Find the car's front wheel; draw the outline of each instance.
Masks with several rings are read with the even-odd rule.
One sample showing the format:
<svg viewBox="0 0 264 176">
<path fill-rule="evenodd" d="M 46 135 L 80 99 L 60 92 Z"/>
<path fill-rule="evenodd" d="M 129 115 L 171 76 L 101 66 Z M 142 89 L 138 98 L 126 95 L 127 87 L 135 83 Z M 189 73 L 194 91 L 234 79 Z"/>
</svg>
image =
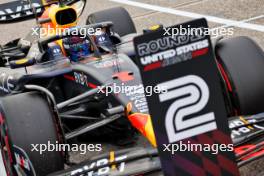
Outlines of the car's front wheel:
<svg viewBox="0 0 264 176">
<path fill-rule="evenodd" d="M 36 92 L 28 92 L 4 97 L 0 99 L 0 150 L 1 148 L 0 163 L 1 175 L 25 175 L 29 176 L 34 175 L 43 176 L 56 171 L 64 169 L 64 157 L 62 153 L 58 151 L 48 151 L 46 150 L 42 152 L 38 151 L 41 144 L 48 144 L 48 142 L 55 144 L 60 142 L 60 138 L 58 132 L 54 119 L 54 114 L 45 96 Z"/>
</svg>

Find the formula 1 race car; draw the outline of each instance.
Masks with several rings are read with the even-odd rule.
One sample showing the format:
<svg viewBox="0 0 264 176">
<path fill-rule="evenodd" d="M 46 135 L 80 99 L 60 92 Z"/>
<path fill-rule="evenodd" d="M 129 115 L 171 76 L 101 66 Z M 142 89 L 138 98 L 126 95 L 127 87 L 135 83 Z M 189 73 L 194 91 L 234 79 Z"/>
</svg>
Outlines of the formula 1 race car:
<svg viewBox="0 0 264 176">
<path fill-rule="evenodd" d="M 137 34 L 132 19 L 124 8 L 115 8 L 93 13 L 87 19 L 87 25 L 78 27 L 76 23 L 84 5 L 84 1 L 74 1 L 47 1 L 45 5 L 35 7 L 31 2 L 31 8 L 22 12 L 20 17 L 26 14 L 32 15 L 29 10 L 33 11 L 37 19 L 38 30 L 33 30 L 40 34 L 43 29 L 56 28 L 59 32 L 53 32 L 41 37 L 32 35 L 32 32 L 25 38 L 12 41 L 0 48 L 0 96 L 0 138 L 1 144 L 0 167 L 6 175 L 96 175 L 162 175 L 160 163 L 147 104 L 144 92 L 140 91 L 143 87 L 139 70 L 134 62 L 135 54 L 133 39 Z M 243 36 L 238 38 L 216 41 L 215 46 L 216 61 L 222 78 L 223 88 L 226 99 L 226 104 L 230 116 L 248 115 L 264 112 L 263 104 L 264 98 L 262 91 L 263 82 L 261 78 L 264 55 L 262 50 L 250 39 Z M 46 151 L 41 154 L 31 150 L 31 144 L 38 144 L 55 143 L 64 144 L 79 136 L 104 136 L 115 140 L 134 137 L 134 126 L 149 140 L 153 147 L 147 148 L 132 148 L 109 153 L 94 157 L 89 160 L 64 170 L 64 164 L 71 166 L 68 152 Z M 229 121 L 238 162 L 241 166 L 259 157 L 263 154 L 262 124 L 263 114 L 254 116 L 240 117 L 232 117 Z M 111 92 L 113 87 L 133 86 L 135 88 L 115 93 Z M 19 20 L 22 18 L 13 18 L 12 14 L 5 14 L 2 18 L 9 22 L 13 20 Z M 144 31 L 160 30 L 158 28 Z M 89 30 L 95 33 L 88 34 Z M 75 5 L 80 2 L 83 4 Z"/>
<path fill-rule="evenodd" d="M 112 32 L 112 22 L 95 23 L 81 27 L 76 26 L 77 19 L 82 10 L 77 4 L 82 1 L 59 2 L 54 2 L 50 5 L 33 7 L 32 11 L 37 12 L 39 8 L 46 8 L 43 12 L 37 19 L 39 35 L 45 28 L 47 32 L 50 28 L 61 30 L 69 29 L 69 31 L 56 34 L 52 32 L 42 36 L 34 36 L 32 30 L 26 38 L 15 40 L 1 47 L 1 97 L 3 97 L 1 104 L 1 130 L 1 145 L 7 173 L 12 175 L 13 161 L 19 158 L 23 158 L 32 163 L 38 162 L 38 166 L 33 169 L 29 163 L 26 168 L 30 169 L 30 173 L 25 170 L 25 174 L 35 173 L 39 175 L 45 175 L 54 171 L 61 170 L 67 160 L 67 153 L 51 152 L 43 157 L 38 156 L 32 153 L 27 156 L 35 160 L 27 160 L 25 154 L 30 151 L 29 140 L 35 138 L 35 143 L 44 142 L 43 138 L 48 138 L 52 142 L 64 143 L 69 140 L 88 133 L 89 138 L 102 138 L 116 142 L 123 145 L 134 140 L 135 131 L 130 124 L 127 116 L 147 116 L 143 112 L 147 111 L 146 102 L 143 94 L 135 96 L 129 92 L 122 92 L 117 95 L 106 96 L 107 87 L 133 85 L 138 89 L 142 89 L 141 80 L 137 67 L 127 55 L 117 49 L 117 43 L 121 43 L 122 36 Z M 25 106 L 21 105 L 18 110 L 9 113 L 25 112 L 22 114 L 14 116 L 13 122 L 8 122 L 12 115 L 7 112 L 8 108 L 17 108 L 11 99 L 19 103 L 23 102 Z M 130 19 L 127 12 L 121 8 L 111 10 L 121 16 Z M 129 112 L 124 109 L 130 102 L 134 105 Z M 9 148 L 7 145 L 17 146 L 20 152 L 15 152 L 13 147 Z M 29 119 L 29 113 L 34 117 L 38 113 L 39 118 Z M 41 165 L 47 161 L 54 164 L 44 166 Z M 5 17 L 9 23 L 12 19 Z M 33 125 L 39 133 L 34 132 Z M 96 31 L 96 33 L 87 34 L 91 31 Z M 23 127 L 21 121 L 26 122 Z M 19 129 L 27 133 L 18 132 Z M 19 141 L 13 139 L 15 135 Z"/>
<path fill-rule="evenodd" d="M 37 20 L 38 25 L 42 27 L 33 29 L 26 38 L 15 40 L 1 47 L 1 65 L 3 68 L 1 77 L 3 82 L 1 89 L 1 95 L 9 94 L 11 86 L 15 89 L 20 83 L 24 84 L 28 81 L 35 85 L 39 84 L 34 82 L 40 80 L 42 86 L 48 88 L 53 94 L 57 103 L 62 103 L 60 108 L 63 113 L 63 123 L 70 133 L 69 138 L 73 138 L 91 130 L 82 124 L 89 123 L 93 123 L 99 120 L 103 120 L 92 128 L 99 129 L 94 132 L 94 137 L 103 136 L 107 139 L 111 139 L 119 144 L 125 144 L 133 141 L 133 137 L 135 132 L 126 118 L 122 118 L 116 122 L 117 117 L 107 120 L 104 118 L 123 113 L 123 107 L 117 106 L 121 103 L 110 97 L 104 97 L 96 93 L 101 89 L 93 90 L 92 89 L 100 85 L 108 84 L 110 75 L 117 80 L 121 77 L 127 79 L 135 79 L 135 85 L 140 82 L 139 75 L 129 75 L 138 71 L 133 67 L 127 67 L 131 61 L 128 57 L 122 54 L 118 51 L 114 51 L 115 44 L 121 40 L 120 36 L 111 35 L 112 22 L 97 23 L 79 28 L 76 25 L 78 17 L 84 7 L 85 3 L 77 4 L 84 1 L 66 1 L 61 8 L 53 4 L 47 8 Z M 92 90 L 90 100 L 82 101 L 77 103 L 77 98 L 74 102 L 63 103 L 68 100 L 88 90 Z M 85 74 L 81 71 L 71 72 L 71 61 L 75 62 L 76 69 L 85 69 L 93 72 Z M 83 32 L 95 32 L 100 29 L 100 34 L 96 35 L 83 37 Z M 90 63 L 94 71 L 86 68 L 81 68 L 76 64 L 82 62 L 81 67 L 86 63 Z M 129 20 L 130 18 L 124 9 L 119 8 L 115 10 L 124 13 Z M 57 31 L 66 29 L 72 30 L 67 32 Z M 80 36 L 74 37 L 74 32 L 78 32 Z M 59 67 L 64 67 L 62 72 L 58 71 Z M 62 35 L 52 35 L 56 32 Z M 13 75 L 8 75 L 9 69 Z M 100 126 L 106 126 L 102 131 Z M 62 81 L 59 85 L 55 85 L 59 82 L 58 80 Z M 74 123 L 70 120 L 76 119 Z M 79 131 L 77 134 L 73 129 Z M 35 59 L 38 54 L 39 58 Z M 70 4 L 68 7 L 64 5 Z M 84 128 L 85 130 L 79 134 Z M 38 8 L 33 11 L 38 11 Z M 6 80 L 6 75 L 9 80 Z M 43 6 L 36 6 L 39 8 Z M 67 107 L 69 104 L 71 108 Z M 54 31 L 49 29 L 55 29 Z M 25 67 L 30 69 L 24 69 Z"/>
</svg>

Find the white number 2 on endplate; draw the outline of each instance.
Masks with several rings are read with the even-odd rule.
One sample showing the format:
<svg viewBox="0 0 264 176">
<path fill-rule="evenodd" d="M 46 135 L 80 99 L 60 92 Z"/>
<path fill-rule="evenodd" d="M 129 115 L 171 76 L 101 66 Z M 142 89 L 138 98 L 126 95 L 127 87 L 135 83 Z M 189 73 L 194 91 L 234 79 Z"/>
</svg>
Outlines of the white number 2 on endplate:
<svg viewBox="0 0 264 176">
<path fill-rule="evenodd" d="M 172 99 L 176 99 L 169 107 L 166 113 L 165 120 L 165 124 L 168 137 L 170 143 L 172 143 L 194 136 L 210 131 L 217 129 L 214 112 L 209 112 L 205 114 L 192 117 L 192 114 L 200 112 L 208 103 L 210 94 L 208 86 L 204 80 L 200 77 L 195 75 L 190 75 L 182 77 L 176 79 L 164 82 L 157 85 L 164 87 L 167 91 L 159 95 L 160 102 L 164 102 Z M 188 119 L 185 117 L 188 116 Z"/>
</svg>

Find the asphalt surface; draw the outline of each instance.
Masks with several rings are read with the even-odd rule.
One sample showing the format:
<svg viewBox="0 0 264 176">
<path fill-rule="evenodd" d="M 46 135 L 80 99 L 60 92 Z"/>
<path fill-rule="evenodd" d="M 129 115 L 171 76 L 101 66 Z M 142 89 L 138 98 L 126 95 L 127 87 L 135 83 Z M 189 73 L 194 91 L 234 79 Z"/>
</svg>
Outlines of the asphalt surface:
<svg viewBox="0 0 264 176">
<path fill-rule="evenodd" d="M 207 17 L 209 21 L 209 26 L 213 28 L 227 25 L 228 26 L 234 27 L 234 36 L 226 36 L 224 37 L 244 36 L 248 36 L 252 38 L 264 49 L 264 1 L 262 0 L 185 0 L 135 0 L 131 1 L 127 0 L 87 0 L 86 8 L 80 20 L 80 24 L 84 24 L 87 16 L 92 12 L 118 6 L 123 6 L 129 11 L 136 25 L 138 31 L 156 24 L 162 24 L 168 26 L 187 21 L 202 15 Z M 3 44 L 8 41 L 16 38 L 23 37 L 35 24 L 34 20 L 29 20 L 29 21 L 12 24 L 0 24 L 0 44 Z M 242 176 L 263 176 L 264 172 L 263 168 L 264 164 L 264 160 L 262 159 L 240 169 Z M 81 161 L 86 159 L 91 155 L 79 155 L 78 153 L 74 153 L 72 160 L 77 161 Z M 104 144 L 103 152 L 118 148 L 118 147 L 108 144 Z M 148 145 L 144 139 L 140 139 L 137 145 L 144 146 Z M 0 3 L 8 2 L 8 0 L 0 0 Z M 91 154 L 96 156 L 96 153 Z"/>
</svg>

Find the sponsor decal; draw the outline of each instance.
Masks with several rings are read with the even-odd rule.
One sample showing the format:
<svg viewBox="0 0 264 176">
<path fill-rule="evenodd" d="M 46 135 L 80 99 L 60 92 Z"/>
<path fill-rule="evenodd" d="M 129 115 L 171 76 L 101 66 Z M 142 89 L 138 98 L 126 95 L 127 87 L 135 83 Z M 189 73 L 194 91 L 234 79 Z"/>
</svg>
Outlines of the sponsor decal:
<svg viewBox="0 0 264 176">
<path fill-rule="evenodd" d="M 74 74 L 75 82 L 82 85 L 88 85 L 87 76 L 85 74 L 81 73 L 74 72 Z"/>
<path fill-rule="evenodd" d="M 73 76 L 68 74 L 63 75 L 65 79 L 76 82 L 76 83 L 81 85 L 84 86 L 91 88 L 95 88 L 99 87 L 95 84 L 91 82 L 88 82 L 87 74 L 86 76 L 84 73 L 75 72 L 74 71 Z"/>
<path fill-rule="evenodd" d="M 16 0 L 4 4 L 0 4 L 0 22 L 2 21 L 6 21 L 18 19 L 25 17 L 30 16 L 34 14 L 30 5 L 27 0 Z M 59 2 L 59 0 L 31 0 L 32 2 L 33 7 L 37 8 L 36 9 L 36 13 L 39 14 L 43 12 L 44 11 L 44 7 Z M 72 0 L 65 0 L 65 2 L 72 2 Z"/>
<path fill-rule="evenodd" d="M 146 113 L 148 112 L 148 108 L 147 103 L 146 96 L 145 96 L 143 84 L 137 84 L 139 85 L 135 85 L 130 89 L 126 89 L 126 91 L 125 93 L 128 98 L 129 96 L 129 100 L 133 102 L 133 104 L 137 109 L 140 113 Z"/>
<path fill-rule="evenodd" d="M 111 163 L 118 162 L 119 162 L 127 158 L 127 156 L 125 155 L 118 156 L 114 157 L 112 152 L 111 154 L 110 152 L 110 157 L 108 158 L 104 158 L 93 162 L 89 164 L 85 165 L 81 168 L 71 171 L 71 172 L 70 176 L 79 176 L 81 172 L 83 175 L 84 173 L 88 176 L 102 176 L 109 175 L 113 170 L 116 172 L 120 172 L 118 173 L 124 172 L 125 168 L 125 162 L 121 162 L 120 164 L 116 165 L 113 164 L 111 167 Z M 104 165 L 108 165 L 110 166 L 103 167 L 97 170 L 92 170 L 93 168 L 102 166 Z"/>
<path fill-rule="evenodd" d="M 34 168 L 28 156 L 25 151 L 21 148 L 17 146 L 14 145 L 13 148 L 15 160 L 16 161 L 14 167 L 18 174 L 19 173 L 25 173 L 25 175 L 30 176 L 34 176 L 36 175 L 35 172 Z"/>
<path fill-rule="evenodd" d="M 240 137 L 246 136 L 248 134 L 263 130 L 264 130 L 264 126 L 262 124 L 256 123 L 257 121 L 258 120 L 253 118 L 249 119 L 245 119 L 245 118 L 241 116 L 239 119 L 232 120 L 229 124 L 229 127 L 234 130 L 232 130 L 231 137 L 234 139 Z M 248 125 L 246 124 L 251 124 L 252 122 L 252 125 Z"/>
<path fill-rule="evenodd" d="M 121 58 L 117 59 L 114 60 L 112 59 L 101 60 L 93 65 L 96 67 L 97 68 L 107 68 L 116 66 L 120 66 L 119 65 L 124 63 L 125 61 Z"/>
<path fill-rule="evenodd" d="M 3 21 L 17 19 L 22 17 L 27 16 L 33 15 L 33 12 L 31 8 L 31 5 L 26 2 L 21 1 L 23 2 L 20 3 L 19 1 L 14 1 L 16 2 L 11 2 L 6 4 L 2 4 L 0 7 L 0 21 Z M 36 12 L 39 13 L 40 13 L 43 11 L 41 2 L 37 1 L 33 1 L 32 5 L 36 8 Z"/>
<path fill-rule="evenodd" d="M 146 34 L 135 38 L 134 42 L 136 53 L 135 63 L 137 63 L 141 73 L 144 87 L 151 85 L 156 86 L 165 87 L 166 91 L 150 96 L 146 96 L 150 113 L 152 120 L 162 166 L 164 174 L 168 176 L 181 175 L 225 175 L 230 176 L 239 175 L 233 150 L 220 151 L 216 154 L 203 150 L 199 151 L 187 150 L 183 151 L 177 150 L 173 154 L 167 150 L 163 151 L 163 146 L 176 146 L 181 144 L 186 144 L 193 145 L 198 144 L 202 146 L 206 144 L 210 146 L 225 144 L 227 146 L 232 143 L 228 126 L 227 117 L 217 66 L 215 61 L 209 36 L 202 33 L 191 35 L 164 35 L 165 29 Z M 199 19 L 186 23 L 180 25 L 184 27 L 199 28 L 209 28 L 205 19 Z M 170 28 L 179 28 L 179 24 Z"/>
</svg>

